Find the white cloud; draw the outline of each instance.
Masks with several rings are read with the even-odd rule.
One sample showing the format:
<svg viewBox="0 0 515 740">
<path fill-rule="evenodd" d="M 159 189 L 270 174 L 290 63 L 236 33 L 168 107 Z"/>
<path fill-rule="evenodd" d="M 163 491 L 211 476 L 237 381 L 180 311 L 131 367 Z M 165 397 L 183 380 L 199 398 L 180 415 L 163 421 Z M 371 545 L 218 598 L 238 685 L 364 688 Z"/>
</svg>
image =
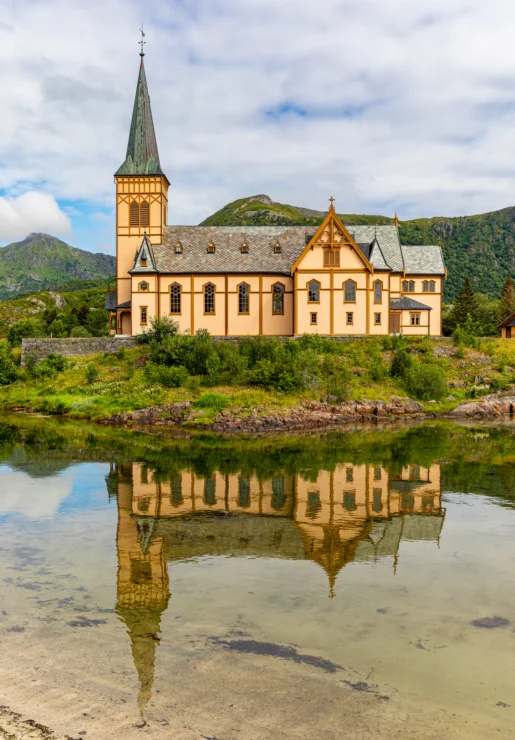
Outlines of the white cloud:
<svg viewBox="0 0 515 740">
<path fill-rule="evenodd" d="M 58 475 L 47 478 L 38 478 L 37 487 L 25 473 L 11 470 L 7 465 L 1 465 L 0 470 L 1 485 L 0 502 L 0 514 L 16 513 L 34 519 L 45 517 L 54 517 L 63 501 L 69 497 L 72 491 L 74 476 L 74 471 L 67 471 Z M 28 489 L 30 485 L 38 490 L 28 496 Z"/>
<path fill-rule="evenodd" d="M 60 208 L 56 200 L 52 195 L 34 191 L 30 191 L 18 196 L 10 197 L 0 196 L 0 241 L 5 241 L 21 239 L 33 232 L 43 232 L 55 235 L 67 235 L 71 233 L 71 223 L 69 217 Z"/>
<path fill-rule="evenodd" d="M 91 0 L 87 4 L 65 0 L 18 0 L 0 24 L 0 62 L 2 66 L 2 115 L 0 119 L 0 189 L 34 188 L 66 201 L 81 200 L 94 210 L 114 204 L 113 173 L 124 159 L 138 66 L 137 28 L 143 17 L 147 31 L 146 64 L 162 165 L 171 182 L 170 221 L 194 224 L 230 200 L 262 191 L 283 202 L 323 209 L 332 193 L 341 212 L 400 212 L 401 217 L 474 213 L 515 203 L 515 47 L 512 41 L 515 4 L 509 0 L 430 0 L 424 4 L 409 0 L 282 0 L 186 0 L 164 3 L 157 0 Z"/>
</svg>

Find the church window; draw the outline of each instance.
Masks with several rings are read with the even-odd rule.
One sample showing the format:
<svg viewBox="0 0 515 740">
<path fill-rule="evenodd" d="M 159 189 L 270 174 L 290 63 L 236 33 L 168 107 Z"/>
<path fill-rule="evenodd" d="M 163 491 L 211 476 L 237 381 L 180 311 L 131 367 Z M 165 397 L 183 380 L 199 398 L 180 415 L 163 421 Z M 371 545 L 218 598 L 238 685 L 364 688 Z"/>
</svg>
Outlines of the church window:
<svg viewBox="0 0 515 740">
<path fill-rule="evenodd" d="M 421 473 L 420 466 L 418 465 L 412 465 L 410 466 L 409 467 L 409 480 L 421 481 Z"/>
<path fill-rule="evenodd" d="M 346 481 L 349 482 L 353 482 L 354 480 L 354 472 L 352 467 L 348 467 L 350 468 L 346 468 Z"/>
<path fill-rule="evenodd" d="M 279 254 L 283 251 L 282 250 L 280 243 L 277 241 L 274 246 L 273 250 L 274 254 Z"/>
<path fill-rule="evenodd" d="M 213 242 L 211 242 L 208 244 L 207 251 L 209 253 L 215 253 L 215 246 Z"/>
<path fill-rule="evenodd" d="M 141 325 L 146 325 L 147 323 L 147 316 L 148 310 L 146 306 L 142 306 L 140 309 L 140 321 Z"/>
<path fill-rule="evenodd" d="M 340 249 L 324 249 L 324 267 L 340 267 Z"/>
<path fill-rule="evenodd" d="M 140 266 L 143 267 L 147 267 L 148 261 L 146 255 L 145 257 L 141 257 L 140 262 Z"/>
<path fill-rule="evenodd" d="M 429 282 L 427 281 L 423 281 L 423 292 L 425 293 L 429 292 Z"/>
<path fill-rule="evenodd" d="M 408 281 L 403 281 L 402 284 L 402 291 L 404 292 L 408 292 L 409 290 L 409 285 Z"/>
<path fill-rule="evenodd" d="M 241 250 L 240 248 L 241 253 L 247 253 L 249 252 L 249 248 L 247 242 L 243 242 L 242 246 L 241 244 Z"/>
<path fill-rule="evenodd" d="M 249 285 L 245 283 L 238 286 L 238 310 L 239 314 L 249 314 Z"/>
<path fill-rule="evenodd" d="M 320 303 L 320 284 L 316 281 L 311 281 L 308 285 L 308 302 L 313 303 Z"/>
<path fill-rule="evenodd" d="M 373 511 L 376 513 L 380 513 L 382 509 L 382 492 L 380 488 L 373 488 Z"/>
<path fill-rule="evenodd" d="M 435 288 L 436 286 L 435 281 L 430 281 L 430 285 L 429 283 L 430 288 L 430 292 L 434 293 L 435 292 Z"/>
<path fill-rule="evenodd" d="M 310 324 L 313 325 L 317 325 L 317 313 L 311 313 L 310 318 Z"/>
<path fill-rule="evenodd" d="M 382 303 L 382 292 L 383 286 L 381 281 L 377 280 L 374 284 L 374 302 L 377 303 Z"/>
<path fill-rule="evenodd" d="M 352 312 L 348 312 L 346 315 L 346 321 L 347 325 L 353 325 L 353 314 Z"/>
<path fill-rule="evenodd" d="M 344 285 L 344 301 L 347 303 L 352 302 L 352 303 L 356 302 L 356 283 L 352 280 L 348 280 Z"/>
<path fill-rule="evenodd" d="M 284 287 L 281 283 L 277 283 L 273 285 L 273 315 L 284 315 Z"/>
<path fill-rule="evenodd" d="M 308 492 L 307 503 L 306 515 L 310 518 L 315 519 L 318 515 L 322 508 L 320 494 L 316 491 Z"/>
<path fill-rule="evenodd" d="M 177 241 L 175 247 L 175 252 L 176 254 L 180 254 L 183 252 L 182 243 L 179 241 Z"/>
<path fill-rule="evenodd" d="M 181 314 L 181 286 L 175 282 L 170 288 L 171 312 L 173 314 Z"/>
<path fill-rule="evenodd" d="M 130 205 L 130 226 L 139 227 L 139 206 L 136 201 L 132 201 Z"/>
<path fill-rule="evenodd" d="M 381 323 L 381 313 L 375 313 L 375 325 L 380 325 Z"/>
<path fill-rule="evenodd" d="M 374 469 L 374 480 L 381 480 L 382 474 L 382 470 L 380 466 L 376 466 Z"/>
<path fill-rule="evenodd" d="M 276 477 L 272 479 L 272 507 L 275 510 L 281 510 L 284 506 L 286 499 L 284 491 L 284 477 Z"/>
<path fill-rule="evenodd" d="M 143 560 L 131 559 L 130 564 L 130 577 L 131 583 L 139 585 L 152 582 L 151 562 Z"/>
<path fill-rule="evenodd" d="M 410 316 L 410 321 L 412 326 L 419 326 L 420 324 L 420 313 L 411 313 Z"/>
<path fill-rule="evenodd" d="M 204 482 L 204 503 L 209 506 L 212 506 L 216 504 L 216 494 L 215 496 L 216 488 L 216 481 L 214 477 L 206 478 Z"/>
<path fill-rule="evenodd" d="M 409 284 L 409 292 L 414 292 L 415 290 L 415 283 L 414 281 L 410 281 Z"/>
<path fill-rule="evenodd" d="M 250 506 L 250 482 L 248 478 L 239 477 L 238 484 L 238 505 L 243 508 L 246 508 Z"/>
<path fill-rule="evenodd" d="M 171 479 L 171 504 L 176 507 L 181 505 L 184 501 L 182 491 L 182 480 L 180 476 L 176 476 Z"/>
<path fill-rule="evenodd" d="M 204 314 L 215 314 L 215 286 L 209 282 L 204 288 Z"/>
<path fill-rule="evenodd" d="M 149 286 L 147 282 L 143 282 L 139 284 L 139 290 L 142 292 L 147 292 L 149 288 Z"/>
<path fill-rule="evenodd" d="M 149 227 L 149 204 L 147 201 L 143 201 L 140 206 L 140 227 Z"/>
</svg>

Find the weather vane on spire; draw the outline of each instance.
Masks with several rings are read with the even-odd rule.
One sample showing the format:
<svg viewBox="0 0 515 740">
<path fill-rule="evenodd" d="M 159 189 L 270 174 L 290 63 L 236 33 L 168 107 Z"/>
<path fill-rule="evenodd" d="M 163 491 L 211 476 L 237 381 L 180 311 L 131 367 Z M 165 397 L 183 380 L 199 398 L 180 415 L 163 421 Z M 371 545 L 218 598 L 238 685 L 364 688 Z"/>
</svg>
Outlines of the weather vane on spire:
<svg viewBox="0 0 515 740">
<path fill-rule="evenodd" d="M 143 28 L 143 22 L 140 30 L 141 36 L 141 41 L 139 42 L 141 46 L 140 56 L 143 57 L 144 55 L 144 45 L 147 43 L 144 41 L 145 35 Z"/>
</svg>

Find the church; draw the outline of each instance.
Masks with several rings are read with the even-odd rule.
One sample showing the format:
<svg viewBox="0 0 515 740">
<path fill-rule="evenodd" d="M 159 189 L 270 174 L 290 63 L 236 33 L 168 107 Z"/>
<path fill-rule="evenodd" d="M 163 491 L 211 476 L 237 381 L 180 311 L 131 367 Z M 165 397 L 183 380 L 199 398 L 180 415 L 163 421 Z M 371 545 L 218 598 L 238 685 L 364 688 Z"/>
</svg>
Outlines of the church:
<svg viewBox="0 0 515 740">
<path fill-rule="evenodd" d="M 172 317 L 184 332 L 195 334 L 199 329 L 208 330 L 211 335 L 235 337 L 255 335 L 290 337 L 312 332 L 327 336 L 353 336 L 399 334 L 440 336 L 442 332 L 442 286 L 446 271 L 440 246 L 405 246 L 400 243 L 398 221 L 390 225 L 345 225 L 339 220 L 331 197 L 329 211 L 319 228 L 308 226 L 239 226 L 221 227 L 168 225 L 168 202 L 169 180 L 161 168 L 142 53 L 126 156 L 116 175 L 116 290 L 108 294 L 105 308 L 109 311 L 111 334 L 136 336 L 146 331 L 154 317 Z"/>
</svg>

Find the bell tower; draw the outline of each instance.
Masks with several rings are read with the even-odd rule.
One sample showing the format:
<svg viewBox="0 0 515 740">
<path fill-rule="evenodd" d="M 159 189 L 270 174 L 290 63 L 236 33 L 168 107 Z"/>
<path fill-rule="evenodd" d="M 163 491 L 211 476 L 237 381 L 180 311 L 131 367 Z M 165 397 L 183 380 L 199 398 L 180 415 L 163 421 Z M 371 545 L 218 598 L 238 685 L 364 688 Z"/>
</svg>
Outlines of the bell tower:
<svg viewBox="0 0 515 740">
<path fill-rule="evenodd" d="M 168 213 L 168 195 L 169 181 L 161 169 L 144 65 L 143 36 L 140 55 L 141 59 L 128 143 L 125 161 L 115 174 L 116 190 L 116 262 L 117 306 L 131 300 L 131 278 L 128 272 L 133 267 L 135 254 L 141 245 L 145 232 L 151 244 L 159 244 L 163 242 Z"/>
</svg>

